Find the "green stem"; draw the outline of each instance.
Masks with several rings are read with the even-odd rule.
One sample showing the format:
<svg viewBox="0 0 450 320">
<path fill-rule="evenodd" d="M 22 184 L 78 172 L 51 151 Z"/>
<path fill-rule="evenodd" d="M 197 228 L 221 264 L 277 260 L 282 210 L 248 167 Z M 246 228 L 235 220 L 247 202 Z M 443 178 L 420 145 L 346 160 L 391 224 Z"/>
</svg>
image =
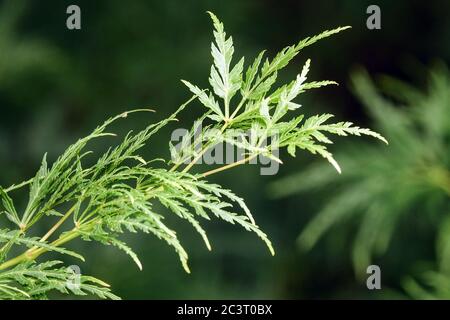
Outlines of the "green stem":
<svg viewBox="0 0 450 320">
<path fill-rule="evenodd" d="M 3 270 L 9 268 L 18 264 L 22 262 L 27 258 L 26 253 L 24 253 L 14 258 L 7 261 L 0 265 L 0 270 Z"/>
<path fill-rule="evenodd" d="M 203 148 L 199 154 L 182 170 L 182 173 L 185 173 L 189 171 L 195 164 L 204 154 L 208 149 L 210 147 L 211 143 L 207 143 Z M 230 122 L 226 122 L 222 127 L 220 131 L 220 133 L 223 133 L 226 129 L 230 123 L 231 121 Z"/>
<path fill-rule="evenodd" d="M 231 116 L 229 120 L 226 121 L 220 130 L 220 133 L 223 133 L 233 121 L 234 118 L 239 110 L 245 102 L 247 98 L 245 95 L 241 100 L 239 104 Z M 207 143 L 203 148 L 197 157 L 196 157 L 181 171 L 184 173 L 188 172 L 195 164 L 204 154 L 208 149 L 210 147 L 210 143 Z M 174 166 L 170 169 L 170 171 L 174 171 L 175 170 L 179 167 L 181 163 Z"/>
<path fill-rule="evenodd" d="M 0 271 L 14 266 L 23 262 L 28 261 L 35 260 L 39 256 L 49 250 L 44 248 L 33 248 L 33 250 L 29 250 L 7 261 L 0 265 Z M 79 236 L 78 230 L 74 229 L 52 243 L 53 246 L 58 246 Z"/>
<path fill-rule="evenodd" d="M 75 228 L 65 234 L 58 239 L 51 243 L 52 246 L 57 247 L 76 238 L 80 235 L 79 228 Z M 34 260 L 42 254 L 48 251 L 48 249 L 44 248 L 38 248 L 33 251 L 24 253 L 27 256 L 28 260 Z M 1 271 L 1 267 L 0 265 L 0 269 Z"/>
<path fill-rule="evenodd" d="M 203 177 L 206 177 L 213 174 L 230 169 L 237 166 L 242 165 L 250 161 L 255 158 L 258 154 L 254 154 L 243 159 L 227 165 L 208 171 L 202 174 Z"/>
<path fill-rule="evenodd" d="M 222 127 L 219 133 L 223 133 L 233 121 L 238 112 L 242 107 L 247 99 L 248 99 L 248 95 L 244 95 L 246 96 L 243 96 L 240 102 L 229 118 L 228 119 L 228 115 L 224 116 L 226 117 L 226 121 Z M 208 149 L 210 147 L 210 143 L 207 143 L 206 145 L 196 157 L 181 171 L 184 173 L 188 172 L 195 164 L 204 154 Z M 181 164 L 182 163 L 175 165 L 168 171 L 173 171 L 177 169 Z M 259 83 L 258 81 L 252 88 L 250 91 L 251 92 L 256 88 Z M 226 106 L 226 111 L 229 110 L 229 105 L 227 108 Z"/>
<path fill-rule="evenodd" d="M 74 206 L 70 208 L 62 218 L 40 239 L 40 242 L 44 242 L 45 241 L 60 227 L 75 210 L 76 206 L 75 204 Z"/>
<path fill-rule="evenodd" d="M 36 247 L 26 251 L 19 255 L 7 261 L 0 265 L 0 271 L 9 268 L 26 261 L 30 261 L 34 260 L 44 253 L 50 250 L 43 248 L 38 248 Z M 77 228 L 77 227 L 66 233 L 56 240 L 49 245 L 56 247 L 60 246 L 65 243 L 71 241 L 81 235 L 80 230 L 88 228 L 92 226 L 96 222 L 95 218 L 90 221 L 84 225 Z"/>
<path fill-rule="evenodd" d="M 30 184 L 34 179 L 35 178 L 32 178 L 17 185 L 13 185 L 8 188 L 4 190 L 7 194 L 8 193 L 15 190 L 19 189 L 25 186 Z"/>
</svg>

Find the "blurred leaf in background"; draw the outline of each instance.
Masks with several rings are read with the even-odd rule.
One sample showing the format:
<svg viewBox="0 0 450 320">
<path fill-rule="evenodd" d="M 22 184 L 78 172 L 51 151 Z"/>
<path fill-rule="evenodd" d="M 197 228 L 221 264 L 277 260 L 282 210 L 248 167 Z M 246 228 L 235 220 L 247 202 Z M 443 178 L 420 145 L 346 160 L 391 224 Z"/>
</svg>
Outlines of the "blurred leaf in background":
<svg viewBox="0 0 450 320">
<path fill-rule="evenodd" d="M 381 93 L 364 70 L 357 71 L 351 76 L 354 92 L 374 120 L 375 127 L 385 134 L 390 143 L 388 149 L 369 142 L 349 145 L 335 156 L 342 165 L 343 175 L 332 174 L 326 163 L 318 163 L 301 173 L 281 179 L 273 183 L 270 189 L 280 197 L 301 193 L 311 194 L 325 191 L 328 196 L 326 203 L 306 226 L 297 241 L 303 249 L 311 249 L 326 232 L 345 227 L 349 234 L 356 232 L 353 240 L 352 259 L 356 274 L 362 278 L 373 259 L 389 251 L 394 233 L 399 232 L 399 225 L 406 225 L 409 233 L 413 235 L 414 242 L 401 242 L 404 249 L 419 247 L 424 238 L 438 234 L 437 265 L 442 274 L 428 274 L 427 278 L 435 285 L 444 286 L 449 299 L 449 250 L 450 142 L 450 73 L 443 65 L 430 70 L 428 88 L 424 91 L 392 77 L 385 76 L 381 78 Z M 430 257 L 421 255 L 421 250 L 417 250 L 411 262 L 415 263 Z M 408 282 L 408 288 L 413 288 L 412 282 Z M 432 228 L 424 230 L 428 223 Z M 446 282 L 440 281 L 446 274 Z M 406 275 L 409 270 L 402 270 Z"/>
<path fill-rule="evenodd" d="M 61 65 L 57 63 L 62 57 L 56 48 L 45 40 L 30 36 L 22 36 L 17 32 L 19 21 L 26 11 L 26 2 L 21 0 L 15 1 L 4 1 L 0 9 L 0 85 L 4 91 L 6 89 L 12 90 L 16 89 L 27 90 L 23 85 L 23 81 L 30 77 L 33 73 L 42 72 L 56 72 Z"/>
<path fill-rule="evenodd" d="M 418 299 L 449 299 L 450 295 L 450 267 L 450 217 L 447 215 L 438 227 L 438 232 L 436 246 L 436 261 L 422 263 L 418 264 L 414 276 L 407 276 L 403 281 L 403 286 L 410 295 L 412 297 Z"/>
</svg>

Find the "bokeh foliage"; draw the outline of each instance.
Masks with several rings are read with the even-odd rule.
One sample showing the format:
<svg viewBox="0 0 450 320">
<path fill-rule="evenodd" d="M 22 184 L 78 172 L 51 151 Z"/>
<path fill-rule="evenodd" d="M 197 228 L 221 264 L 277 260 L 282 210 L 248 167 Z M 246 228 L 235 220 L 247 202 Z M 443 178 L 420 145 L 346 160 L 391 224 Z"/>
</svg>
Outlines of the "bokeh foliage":
<svg viewBox="0 0 450 320">
<path fill-rule="evenodd" d="M 299 192 L 324 192 L 328 197 L 326 202 L 301 233 L 297 243 L 304 249 L 311 249 L 324 234 L 331 229 L 347 229 L 347 234 L 355 234 L 352 246 L 352 260 L 357 275 L 362 279 L 366 273 L 366 268 L 373 262 L 373 258 L 397 249 L 402 240 L 397 235 L 400 225 L 408 226 L 407 236 L 414 237 L 416 243 L 423 245 L 424 241 L 436 237 L 436 262 L 442 274 L 438 275 L 428 270 L 426 277 L 440 291 L 448 290 L 448 285 L 436 278 L 446 279 L 448 262 L 448 222 L 450 211 L 450 119 L 447 115 L 450 111 L 450 74 L 444 66 L 439 66 L 430 71 L 427 90 L 421 90 L 397 79 L 385 76 L 381 80 L 384 96 L 379 91 L 366 72 L 361 70 L 353 74 L 352 80 L 355 93 L 363 103 L 378 129 L 386 135 L 390 143 L 390 147 L 385 149 L 366 143 L 348 144 L 336 157 L 342 161 L 344 172 L 341 176 L 333 175 L 324 164 L 316 164 L 301 173 L 284 178 L 274 183 L 270 189 L 280 197 Z M 403 263 L 405 275 L 419 262 L 430 258 L 429 254 L 418 250 L 407 259 L 409 266 Z M 408 279 L 407 288 L 417 294 L 418 290 L 412 281 Z M 400 254 L 397 259 L 405 259 Z"/>
<path fill-rule="evenodd" d="M 372 121 L 346 86 L 350 69 L 355 65 L 364 65 L 371 74 L 382 72 L 408 79 L 424 88 L 426 71 L 417 66 L 438 57 L 450 64 L 450 3 L 439 1 L 377 1 L 382 9 L 382 30 L 370 32 L 365 28 L 365 9 L 372 1 L 312 1 L 238 0 L 216 1 L 135 1 L 128 3 L 117 0 L 82 1 L 2 1 L 0 35 L 0 106 L 0 181 L 3 186 L 31 176 L 39 166 L 43 152 L 47 151 L 52 160 L 67 146 L 107 117 L 135 107 L 154 107 L 162 119 L 186 99 L 186 91 L 177 79 L 188 78 L 203 87 L 207 85 L 204 75 L 208 73 L 210 26 L 205 10 L 215 11 L 227 24 L 227 28 L 245 56 L 253 56 L 268 45 L 270 53 L 301 38 L 338 25 L 352 25 L 353 29 L 337 41 L 333 40 L 304 52 L 315 58 L 312 78 L 327 78 L 338 81 L 342 86 L 326 89 L 323 94 L 312 92 L 305 96 L 304 104 L 370 126 Z M 373 293 L 366 290 L 364 281 L 356 281 L 352 269 L 350 240 L 345 229 L 333 232 L 307 254 L 298 250 L 295 238 L 317 211 L 316 201 L 327 202 L 327 196 L 319 193 L 298 196 L 277 200 L 269 199 L 261 186 L 274 178 L 259 176 L 257 168 L 247 170 L 237 169 L 226 176 L 217 176 L 217 181 L 241 194 L 245 194 L 262 227 L 272 237 L 277 253 L 276 259 L 268 256 L 261 245 L 253 241 L 252 237 L 222 226 L 206 225 L 219 249 L 211 256 L 203 247 L 200 241 L 180 232 L 189 247 L 196 248 L 191 255 L 197 273 L 187 276 L 179 268 L 176 258 L 159 242 L 137 237 L 129 239 L 146 266 L 142 273 L 130 267 L 130 262 L 113 250 L 104 252 L 94 245 L 80 245 L 83 252 L 89 256 L 90 264 L 81 265 L 82 271 L 110 279 L 115 291 L 124 298 L 241 298 L 374 297 Z M 391 263 L 385 265 L 383 283 L 394 288 L 413 266 L 418 251 L 434 262 L 435 224 L 426 222 L 417 214 L 412 221 L 426 235 L 424 241 L 417 241 L 414 234 L 408 233 L 409 223 L 401 225 L 391 242 L 399 246 L 385 258 Z M 65 27 L 65 8 L 74 2 L 82 7 L 83 30 L 71 33 Z M 313 157 L 288 162 L 280 174 L 284 176 L 307 168 Z M 165 138 L 145 150 L 151 157 L 168 151 Z M 299 72 L 302 63 L 294 61 L 294 65 L 279 76 L 289 79 Z M 135 119 L 135 126 L 142 128 L 146 119 Z M 390 291 L 382 290 L 380 297 L 390 297 Z M 416 73 L 412 77 L 405 69 Z"/>
</svg>

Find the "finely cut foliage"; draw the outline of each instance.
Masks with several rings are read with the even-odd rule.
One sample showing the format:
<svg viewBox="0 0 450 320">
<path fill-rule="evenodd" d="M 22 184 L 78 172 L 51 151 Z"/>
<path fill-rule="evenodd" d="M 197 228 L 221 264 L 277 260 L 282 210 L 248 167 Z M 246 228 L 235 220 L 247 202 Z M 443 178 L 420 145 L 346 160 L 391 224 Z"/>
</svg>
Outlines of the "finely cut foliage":
<svg viewBox="0 0 450 320">
<path fill-rule="evenodd" d="M 110 149 L 90 166 L 84 158 L 95 156 L 87 148 L 90 141 L 114 134 L 108 131 L 111 124 L 141 110 L 126 112 L 108 120 L 89 135 L 73 144 L 50 166 L 45 156 L 37 173 L 31 180 L 6 188 L 0 188 L 3 215 L 9 222 L 0 231 L 0 293 L 0 299 L 29 299 L 46 298 L 52 290 L 79 295 L 91 294 L 103 298 L 115 298 L 107 284 L 92 277 L 81 276 L 74 282 L 74 272 L 64 267 L 57 261 L 37 262 L 37 258 L 48 251 L 83 259 L 82 255 L 63 248 L 64 244 L 77 238 L 114 246 L 129 255 L 141 270 L 142 264 L 135 252 L 119 237 L 125 232 L 142 232 L 151 234 L 164 241 L 176 251 L 184 269 L 189 273 L 188 256 L 176 232 L 167 225 L 164 218 L 165 214 L 171 213 L 190 224 L 199 234 L 208 249 L 212 248 L 206 232 L 201 225 L 201 220 L 214 218 L 240 226 L 261 238 L 274 255 L 272 244 L 266 235 L 257 225 L 243 199 L 226 189 L 205 179 L 209 175 L 243 164 L 261 154 L 281 162 L 272 152 L 277 148 L 287 147 L 290 154 L 295 157 L 296 148 L 319 154 L 325 158 L 340 172 L 339 166 L 325 146 L 331 142 L 325 134 L 348 135 L 370 135 L 385 141 L 383 137 L 367 129 L 358 128 L 347 122 L 327 123 L 332 115 L 321 115 L 305 119 L 300 115 L 294 116 L 291 112 L 301 106 L 293 101 L 304 91 L 335 83 L 330 81 L 306 82 L 310 64 L 309 59 L 294 82 L 273 89 L 278 74 L 302 49 L 322 39 L 346 29 L 347 27 L 326 31 L 317 36 L 307 38 L 292 46 L 286 47 L 272 59 L 265 58 L 262 51 L 244 72 L 244 59 L 233 65 L 234 48 L 232 38 L 226 35 L 223 25 L 216 16 L 210 13 L 214 26 L 214 41 L 211 47 L 213 62 L 209 80 L 212 90 L 204 90 L 183 80 L 194 96 L 168 118 L 151 125 L 137 133 L 130 132 L 119 145 Z M 196 99 L 204 108 L 204 115 L 194 124 L 193 132 L 201 121 L 209 121 L 205 129 L 216 128 L 216 134 L 212 135 L 205 132 L 198 146 L 178 149 L 170 145 L 172 161 L 144 160 L 138 153 L 160 129 L 176 119 L 181 111 Z M 243 148 L 246 156 L 243 160 L 202 173 L 190 173 L 191 169 L 207 150 L 222 142 L 237 144 Z M 31 237 L 28 231 L 42 219 L 54 219 L 58 221 L 43 237 Z M 24 210 L 17 209 L 12 198 L 14 190 L 29 187 L 29 200 Z M 253 130 L 258 134 L 255 139 L 237 141 L 230 132 L 242 131 Z M 263 146 L 263 142 L 275 129 L 279 134 L 279 140 Z M 25 247 L 22 254 L 10 258 L 11 249 Z M 65 221 L 72 226 L 66 231 L 60 232 Z M 159 209 L 158 203 L 168 209 L 164 212 Z M 233 98 L 238 97 L 240 102 L 233 104 Z"/>
</svg>

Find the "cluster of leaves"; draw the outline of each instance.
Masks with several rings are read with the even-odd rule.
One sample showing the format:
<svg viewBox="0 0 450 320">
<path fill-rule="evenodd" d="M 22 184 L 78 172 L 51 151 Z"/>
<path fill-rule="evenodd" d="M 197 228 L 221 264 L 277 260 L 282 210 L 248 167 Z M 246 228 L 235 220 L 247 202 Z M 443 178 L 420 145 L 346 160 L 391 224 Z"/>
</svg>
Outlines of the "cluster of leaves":
<svg viewBox="0 0 450 320">
<path fill-rule="evenodd" d="M 188 256 L 177 235 L 164 221 L 164 216 L 157 204 L 165 207 L 176 216 L 187 221 L 202 236 L 207 248 L 212 249 L 208 237 L 199 220 L 217 218 L 238 225 L 260 237 L 274 255 L 272 246 L 265 233 L 260 230 L 243 200 L 231 191 L 206 181 L 203 177 L 230 167 L 226 166 L 204 174 L 192 174 L 188 171 L 206 151 L 221 141 L 233 143 L 228 134 L 231 130 L 259 129 L 257 138 L 242 144 L 251 158 L 261 154 L 274 158 L 273 149 L 286 146 L 291 154 L 295 156 L 295 149 L 300 148 L 319 154 L 339 168 L 324 145 L 331 142 L 323 133 L 342 135 L 369 135 L 385 140 L 380 135 L 367 129 L 362 129 L 345 122 L 325 124 L 330 115 L 317 116 L 304 120 L 300 115 L 284 122 L 280 119 L 300 106 L 292 101 L 303 91 L 334 83 L 329 81 L 305 82 L 310 64 L 308 60 L 296 80 L 270 92 L 279 71 L 283 68 L 305 47 L 347 28 L 338 28 L 304 40 L 284 49 L 271 60 L 266 59 L 260 68 L 264 52 L 260 53 L 244 74 L 244 59 L 231 68 L 234 49 L 232 39 L 226 36 L 222 23 L 210 13 L 215 27 L 212 51 L 214 63 L 211 69 L 210 81 L 214 94 L 184 82 L 195 95 L 168 118 L 149 126 L 137 133 L 130 132 L 119 145 L 108 150 L 94 162 L 84 160 L 92 154 L 86 149 L 90 141 L 114 134 L 107 131 L 112 123 L 140 110 L 127 112 L 108 120 L 89 135 L 73 144 L 49 167 L 45 156 L 35 177 L 23 183 L 0 189 L 4 217 L 8 219 L 11 226 L 0 231 L 0 298 L 44 298 L 52 290 L 77 294 L 93 294 L 103 298 L 117 298 L 109 292 L 107 284 L 94 278 L 82 276 L 76 289 L 67 289 L 64 284 L 73 274 L 52 261 L 38 264 L 34 261 L 44 253 L 51 251 L 83 259 L 81 255 L 61 247 L 76 238 L 114 246 L 128 254 L 141 269 L 143 265 L 131 248 L 119 238 L 125 231 L 149 233 L 166 242 L 175 249 L 185 270 L 189 272 L 187 261 Z M 168 168 L 160 158 L 148 162 L 138 154 L 152 136 L 169 123 L 190 103 L 198 99 L 207 109 L 196 124 L 207 119 L 212 123 L 205 128 L 216 128 L 220 133 L 201 141 L 199 148 L 182 148 L 178 151 L 171 147 L 172 154 L 180 152 L 182 161 L 174 162 Z M 55 216 L 59 217 L 55 225 L 42 237 L 31 237 L 29 229 L 43 218 L 50 219 Z M 28 186 L 30 190 L 28 204 L 20 214 L 11 197 L 11 192 Z M 262 148 L 262 143 L 272 129 L 280 133 L 278 141 Z M 72 221 L 72 228 L 59 234 L 54 241 L 49 240 L 67 220 Z M 16 247 L 25 247 L 25 251 L 14 258 L 8 257 Z M 242 101 L 233 109 L 231 100 L 240 91 Z M 179 168 L 186 160 L 190 162 L 183 168 Z M 245 164 L 245 160 L 231 165 Z"/>
<path fill-rule="evenodd" d="M 427 92 L 388 76 L 381 77 L 381 93 L 363 70 L 353 74 L 352 81 L 355 92 L 373 118 L 377 127 L 388 137 L 390 144 L 389 150 L 362 143 L 346 146 L 338 155 L 346 169 L 345 173 L 338 178 L 330 174 L 326 167 L 318 163 L 301 173 L 278 180 L 270 189 L 280 197 L 300 192 L 316 192 L 320 189 L 334 195 L 303 230 L 298 240 L 302 248 L 311 248 L 332 227 L 348 225 L 350 229 L 349 234 L 355 233 L 352 257 L 355 270 L 358 275 L 364 274 L 373 257 L 383 255 L 390 248 L 390 240 L 400 226 L 407 223 L 409 231 L 414 232 L 428 221 L 434 225 L 434 233 L 438 234 L 437 245 L 437 261 L 439 272 L 427 270 L 424 282 L 438 291 L 435 297 L 449 297 L 449 247 L 450 241 L 449 237 L 450 155 L 450 118 L 448 117 L 450 105 L 450 76 L 445 67 L 440 66 L 430 71 L 430 79 Z M 420 286 L 410 278 L 405 286 L 415 297 L 431 297 L 431 293 L 419 290 Z M 355 221 L 358 221 L 358 231 L 354 232 Z M 417 228 L 412 227 L 417 220 Z M 419 261 L 425 257 L 416 257 Z M 413 218 L 419 214 L 420 219 Z"/>
<path fill-rule="evenodd" d="M 273 151 L 286 147 L 291 155 L 295 156 L 296 149 L 299 148 L 324 157 L 340 172 L 339 166 L 325 146 L 333 142 L 324 134 L 347 135 L 369 135 L 386 142 L 382 136 L 373 131 L 355 126 L 350 122 L 326 123 L 333 116 L 328 114 L 314 116 L 306 119 L 301 115 L 295 116 L 292 112 L 302 106 L 294 101 L 300 94 L 310 89 L 318 88 L 336 83 L 332 81 L 320 81 L 306 82 L 311 60 L 307 60 L 298 76 L 291 83 L 280 86 L 274 89 L 278 74 L 304 48 L 322 39 L 342 31 L 350 27 L 342 27 L 327 31 L 315 36 L 306 38 L 295 45 L 286 47 L 271 60 L 267 58 L 264 61 L 264 51 L 259 53 L 244 74 L 243 70 L 244 58 L 240 59 L 233 67 L 232 60 L 234 51 L 232 37 L 227 38 L 222 23 L 210 12 L 215 28 L 215 42 L 211 45 L 214 62 L 212 66 L 209 81 L 213 90 L 209 94 L 203 90 L 187 81 L 182 81 L 208 110 L 209 114 L 205 116 L 214 122 L 204 131 L 215 129 L 213 135 L 205 133 L 208 148 L 223 142 L 234 144 L 243 149 L 247 160 L 263 155 L 280 162 Z M 196 148 L 191 148 L 193 152 L 175 157 L 180 163 L 191 157 L 198 158 Z M 243 136 L 248 131 L 257 132 L 252 141 L 246 141 Z M 239 93 L 240 98 L 233 109 L 231 100 Z M 230 136 L 234 137 L 238 136 L 242 139 L 230 139 Z M 218 102 L 217 98 L 222 100 L 222 105 Z M 274 136 L 269 143 L 268 138 Z"/>
<path fill-rule="evenodd" d="M 43 299 L 47 298 L 46 294 L 51 290 L 56 290 L 64 294 L 69 294 L 71 293 L 82 296 L 90 294 L 105 299 L 118 299 L 118 297 L 110 292 L 108 284 L 89 276 L 79 275 L 70 267 L 65 268 L 60 266 L 62 262 L 58 261 L 48 261 L 43 263 L 27 262 L 20 264 L 9 270 L 0 273 L 0 299 L 22 300 L 33 298 Z"/>
</svg>

